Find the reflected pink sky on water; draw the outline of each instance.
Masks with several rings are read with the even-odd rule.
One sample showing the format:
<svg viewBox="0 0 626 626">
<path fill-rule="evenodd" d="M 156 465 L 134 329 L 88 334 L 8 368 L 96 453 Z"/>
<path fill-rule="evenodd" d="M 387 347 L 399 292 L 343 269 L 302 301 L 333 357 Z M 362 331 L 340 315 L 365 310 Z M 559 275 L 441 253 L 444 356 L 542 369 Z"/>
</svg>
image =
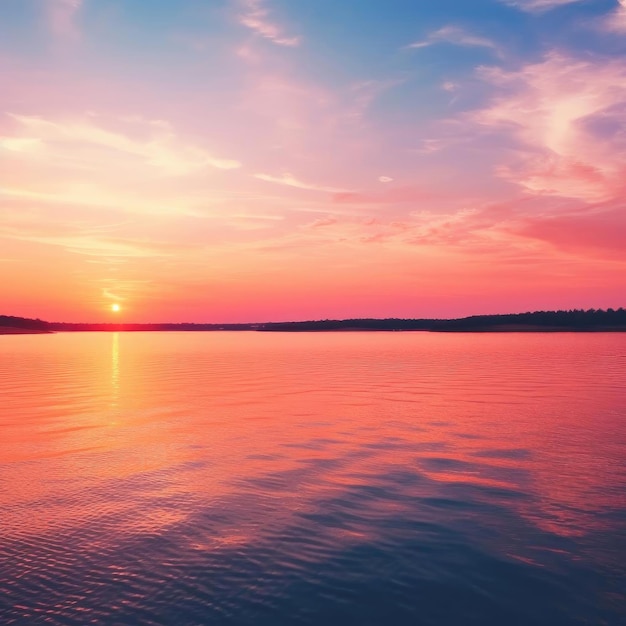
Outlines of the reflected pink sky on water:
<svg viewBox="0 0 626 626">
<path fill-rule="evenodd" d="M 333 554 L 382 545 L 399 559 L 404 541 L 444 549 L 445 560 L 434 564 L 443 577 L 453 572 L 453 543 L 524 567 L 556 572 L 579 561 L 609 580 L 621 570 L 619 535 L 624 530 L 626 430 L 623 373 L 626 339 L 622 334 L 216 333 L 87 333 L 6 337 L 0 346 L 2 482 L 3 538 L 9 554 L 18 549 L 20 576 L 62 576 L 64 556 L 41 556 L 48 549 L 67 553 L 67 564 L 87 553 L 121 568 L 120 546 L 153 541 L 166 542 L 135 558 L 152 558 L 156 568 L 176 557 L 189 564 L 204 560 L 219 563 L 229 554 L 258 554 L 279 549 L 278 572 L 297 566 L 305 577 Z M 138 561 L 122 566 L 148 586 Z"/>
</svg>

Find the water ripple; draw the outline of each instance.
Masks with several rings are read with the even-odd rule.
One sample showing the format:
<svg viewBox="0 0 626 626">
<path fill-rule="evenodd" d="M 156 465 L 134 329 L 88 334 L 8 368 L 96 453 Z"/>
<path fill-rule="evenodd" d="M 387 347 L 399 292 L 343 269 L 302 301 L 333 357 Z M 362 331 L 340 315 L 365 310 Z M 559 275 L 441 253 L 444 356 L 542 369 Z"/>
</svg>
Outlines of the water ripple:
<svg viewBox="0 0 626 626">
<path fill-rule="evenodd" d="M 0 507 L 0 623 L 5 624 L 301 624 L 574 625 L 626 625 L 626 393 L 620 356 L 626 351 L 626 336 L 446 336 L 398 333 L 303 335 L 205 333 L 201 334 L 54 335 L 41 342 L 28 337 L 0 345 Z"/>
</svg>

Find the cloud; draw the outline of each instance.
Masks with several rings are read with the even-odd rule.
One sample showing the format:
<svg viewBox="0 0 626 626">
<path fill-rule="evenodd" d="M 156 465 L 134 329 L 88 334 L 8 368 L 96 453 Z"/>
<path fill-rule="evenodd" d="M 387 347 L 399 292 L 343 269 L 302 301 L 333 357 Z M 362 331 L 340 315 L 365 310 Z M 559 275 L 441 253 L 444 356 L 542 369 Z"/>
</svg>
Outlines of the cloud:
<svg viewBox="0 0 626 626">
<path fill-rule="evenodd" d="M 611 32 L 620 33 L 626 33 L 626 0 L 618 0 L 617 6 L 610 16 L 608 16 L 604 22 L 605 29 Z"/>
<path fill-rule="evenodd" d="M 100 185 L 84 183 L 79 184 L 69 183 L 54 190 L 38 190 L 15 187 L 0 187 L 0 205 L 10 202 L 12 206 L 38 207 L 42 206 L 49 209 L 48 205 L 65 210 L 74 207 L 83 207 L 95 209 L 114 210 L 142 214 L 154 215 L 183 214 L 196 215 L 185 198 L 179 200 L 168 205 L 162 200 L 158 201 L 126 192 L 122 194 L 109 191 Z"/>
<path fill-rule="evenodd" d="M 420 142 L 420 147 L 413 149 L 413 152 L 420 154 L 430 154 L 444 150 L 455 144 L 460 142 L 460 138 L 434 138 L 422 139 Z"/>
<path fill-rule="evenodd" d="M 495 67 L 479 69 L 479 76 L 496 88 L 499 93 L 486 108 L 470 115 L 472 120 L 493 133 L 510 137 L 517 145 L 516 157 L 496 168 L 499 175 L 522 186 L 527 192 L 576 198 L 591 202 L 605 200 L 618 194 L 622 188 L 626 167 L 626 68 L 621 59 L 576 59 L 552 52 L 542 62 L 527 65 L 516 71 L 509 72 Z"/>
<path fill-rule="evenodd" d="M 9 150 L 43 154 L 49 158 L 84 158 L 85 153 L 95 157 L 93 150 L 108 151 L 114 156 L 124 156 L 139 160 L 149 166 L 169 175 L 184 175 L 209 167 L 228 170 L 240 167 L 240 163 L 236 160 L 217 158 L 204 149 L 186 143 L 178 138 L 170 125 L 161 121 L 148 121 L 137 117 L 130 120 L 113 120 L 128 129 L 128 133 L 106 129 L 95 116 L 87 116 L 69 121 L 53 120 L 42 117 L 8 114 L 17 124 L 20 132 L 17 136 L 0 138 L 1 146 Z M 143 136 L 139 139 L 130 133 Z"/>
<path fill-rule="evenodd" d="M 307 245 L 319 246 L 320 244 L 357 246 L 375 244 L 389 251 L 432 248 L 443 254 L 471 254 L 471 263 L 492 263 L 529 266 L 550 263 L 576 263 L 590 259 L 621 263 L 626 262 L 626 249 L 623 245 L 623 233 L 626 226 L 626 215 L 620 202 L 588 204 L 577 201 L 535 196 L 519 198 L 495 204 L 472 204 L 444 210 L 419 209 L 406 213 L 399 219 L 385 219 L 381 216 L 365 219 L 357 215 L 339 220 L 331 216 L 302 225 L 301 236 L 291 235 L 275 243 L 275 247 L 294 246 L 297 250 Z"/>
<path fill-rule="evenodd" d="M 23 239 L 35 242 L 61 246 L 69 252 L 88 256 L 122 258 L 148 258 L 176 256 L 198 249 L 198 246 L 186 243 L 182 244 L 167 242 L 147 241 L 118 238 L 103 238 L 85 235 L 74 235 L 76 236 L 54 237 L 50 236 L 46 237 L 25 236 Z"/>
<path fill-rule="evenodd" d="M 92 227 L 85 227 L 70 223 L 46 222 L 38 219 L 37 223 L 22 219 L 3 225 L 0 229 L 0 236 L 20 241 L 25 241 L 59 247 L 69 252 L 87 256 L 119 258 L 144 257 L 163 257 L 174 256 L 200 249 L 202 245 L 185 242 L 162 241 L 107 235 L 104 228 Z"/>
<path fill-rule="evenodd" d="M 15 137 L 0 137 L 0 148 L 8 151 L 20 153 L 35 153 L 40 151 L 42 147 L 42 143 L 41 139 L 24 137 L 25 138 Z"/>
<path fill-rule="evenodd" d="M 623 233 L 626 226 L 626 214 L 618 203 L 600 203 L 589 205 L 572 201 L 564 202 L 555 198 L 532 197 L 443 213 L 424 211 L 415 211 L 405 225 L 403 239 L 411 244 L 472 250 L 474 254 L 487 255 L 511 262 L 537 263 L 548 258 L 600 258 L 621 262 L 626 261 L 626 249 L 623 245 Z M 558 251 L 568 253 L 564 257 Z"/>
<path fill-rule="evenodd" d="M 499 0 L 510 6 L 516 7 L 524 11 L 534 13 L 541 13 L 559 7 L 582 2 L 586 0 Z M 602 20 L 603 29 L 613 32 L 622 33 L 626 32 L 626 0 L 615 0 L 616 7 L 609 16 Z"/>
<path fill-rule="evenodd" d="M 271 41 L 277 45 L 291 47 L 299 45 L 300 41 L 300 37 L 286 35 L 282 26 L 270 19 L 270 12 L 264 5 L 263 0 L 243 0 L 241 2 L 243 9 L 239 17 L 239 22 L 262 37 Z"/>
<path fill-rule="evenodd" d="M 500 0 L 505 4 L 518 8 L 521 10 L 534 13 L 544 12 L 558 7 L 583 1 L 585 0 Z"/>
<path fill-rule="evenodd" d="M 490 49 L 500 54 L 500 47 L 489 39 L 473 35 L 458 27 L 452 26 L 446 26 L 428 35 L 426 39 L 408 45 L 406 48 L 411 49 L 417 49 L 424 48 L 441 43 L 448 43 L 454 45 L 480 47 Z"/>
<path fill-rule="evenodd" d="M 626 261 L 626 246 L 624 246 L 624 234 L 626 230 L 626 213 L 621 206 L 573 214 L 529 216 L 520 221 L 516 229 L 517 234 L 547 242 L 555 247 L 569 252 L 586 255 L 591 252 L 603 257 Z"/>
<path fill-rule="evenodd" d="M 384 183 L 388 183 L 393 182 L 394 179 L 390 177 L 386 176 L 380 176 L 378 179 L 379 182 Z"/>
<path fill-rule="evenodd" d="M 346 193 L 347 190 L 329 186 L 312 184 L 301 181 L 288 172 L 284 172 L 281 176 L 275 176 L 261 173 L 253 175 L 256 178 L 268 182 L 279 184 L 300 189 L 318 191 L 333 193 Z"/>
<path fill-rule="evenodd" d="M 417 245 L 457 247 L 492 247 L 490 241 L 499 224 L 491 218 L 484 218 L 480 209 L 461 209 L 456 211 L 445 213 L 441 213 L 424 210 L 416 211 L 411 214 L 411 219 L 406 228 L 405 238 L 408 244 Z"/>
<path fill-rule="evenodd" d="M 335 225 L 339 221 L 334 217 L 330 216 L 325 218 L 320 218 L 310 223 L 305 225 L 306 228 L 317 228 Z"/>
</svg>

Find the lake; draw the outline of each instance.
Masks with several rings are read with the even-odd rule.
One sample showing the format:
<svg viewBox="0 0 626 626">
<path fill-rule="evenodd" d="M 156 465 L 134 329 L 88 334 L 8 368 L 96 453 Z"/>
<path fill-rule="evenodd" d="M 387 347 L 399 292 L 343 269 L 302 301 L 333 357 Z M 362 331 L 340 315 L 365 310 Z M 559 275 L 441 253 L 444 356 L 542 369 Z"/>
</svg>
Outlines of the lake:
<svg viewBox="0 0 626 626">
<path fill-rule="evenodd" d="M 335 625 L 626 625 L 626 334 L 253 333 L 96 333 L 0 337 L 0 624 Z"/>
</svg>

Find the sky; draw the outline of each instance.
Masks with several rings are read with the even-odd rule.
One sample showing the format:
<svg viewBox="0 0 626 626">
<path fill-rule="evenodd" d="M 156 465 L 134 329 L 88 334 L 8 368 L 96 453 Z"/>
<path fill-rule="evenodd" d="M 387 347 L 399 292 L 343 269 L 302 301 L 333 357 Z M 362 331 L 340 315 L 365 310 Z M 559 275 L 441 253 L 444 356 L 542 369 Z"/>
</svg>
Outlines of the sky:
<svg viewBox="0 0 626 626">
<path fill-rule="evenodd" d="M 552 309 L 620 307 L 626 301 L 626 0 L 0 0 L 0 314 L 64 321 L 194 322 L 250 322 L 361 317 L 446 317 Z"/>
</svg>

